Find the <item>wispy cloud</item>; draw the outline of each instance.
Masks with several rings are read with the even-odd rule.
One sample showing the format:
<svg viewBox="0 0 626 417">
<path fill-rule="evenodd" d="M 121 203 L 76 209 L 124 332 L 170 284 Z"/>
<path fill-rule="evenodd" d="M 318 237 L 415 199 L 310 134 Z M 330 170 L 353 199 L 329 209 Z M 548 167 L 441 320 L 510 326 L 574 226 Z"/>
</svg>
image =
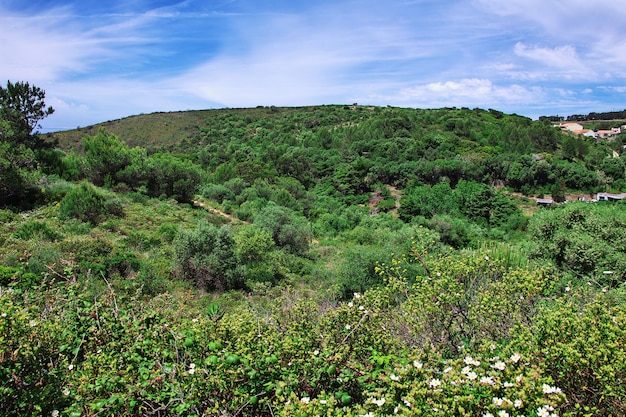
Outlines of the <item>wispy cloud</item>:
<svg viewBox="0 0 626 417">
<path fill-rule="evenodd" d="M 239 107 L 263 104 L 292 105 L 357 102 L 385 105 L 490 107 L 529 115 L 587 106 L 613 107 L 625 102 L 626 66 L 626 9 L 615 1 L 497 0 L 394 0 L 382 3 L 375 0 L 319 0 L 314 2 L 254 0 L 210 2 L 187 0 L 172 3 L 152 0 L 98 2 L 94 0 L 68 1 L 57 7 L 46 7 L 45 2 L 32 5 L 14 0 L 2 0 L 0 10 L 0 79 L 27 80 L 44 88 L 57 113 L 50 118 L 50 125 L 76 126 L 143 112 L 226 106 Z"/>
</svg>

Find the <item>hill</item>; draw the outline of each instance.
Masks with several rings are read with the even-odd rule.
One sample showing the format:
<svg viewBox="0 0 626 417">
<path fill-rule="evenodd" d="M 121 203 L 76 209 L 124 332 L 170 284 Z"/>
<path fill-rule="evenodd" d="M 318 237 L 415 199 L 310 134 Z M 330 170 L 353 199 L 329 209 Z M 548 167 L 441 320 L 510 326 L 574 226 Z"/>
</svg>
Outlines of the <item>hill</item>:
<svg viewBox="0 0 626 417">
<path fill-rule="evenodd" d="M 0 158 L 24 161 L 20 166 L 0 164 L 11 198 L 3 198 L 0 219 L 0 411 L 6 416 L 149 415 L 195 416 L 390 415 L 481 416 L 536 415 L 623 415 L 626 411 L 626 293 L 626 204 L 575 202 L 541 209 L 527 196 L 625 189 L 625 165 L 615 141 L 598 141 L 563 133 L 547 124 L 489 109 L 415 109 L 333 105 L 296 108 L 229 109 L 141 115 L 57 135 L 61 148 L 12 149 L 1 143 Z"/>
</svg>

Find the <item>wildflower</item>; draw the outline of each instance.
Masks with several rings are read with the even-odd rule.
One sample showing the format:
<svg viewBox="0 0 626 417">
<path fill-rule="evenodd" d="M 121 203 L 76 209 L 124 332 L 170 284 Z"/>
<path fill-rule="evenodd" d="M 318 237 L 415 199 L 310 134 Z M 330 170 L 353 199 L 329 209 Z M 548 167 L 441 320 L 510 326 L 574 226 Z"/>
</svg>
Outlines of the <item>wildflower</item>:
<svg viewBox="0 0 626 417">
<path fill-rule="evenodd" d="M 509 413 L 505 410 L 502 410 L 498 411 L 497 415 L 499 416 L 497 417 L 509 417 Z"/>
<path fill-rule="evenodd" d="M 73 370 L 74 367 L 73 364 L 71 364 L 68 366 L 68 370 L 71 370 L 69 371 Z"/>
<path fill-rule="evenodd" d="M 37 324 L 38 323 L 34 320 L 30 320 L 29 324 L 31 328 L 32 327 L 35 327 Z"/>
<path fill-rule="evenodd" d="M 417 360 L 414 360 L 413 362 L 413 366 L 417 369 L 422 369 L 423 365 L 424 364 Z"/>
<path fill-rule="evenodd" d="M 192 322 L 197 323 L 199 320 L 197 318 L 193 318 L 192 321 Z"/>
<path fill-rule="evenodd" d="M 488 412 L 484 414 L 483 413 L 483 417 L 494 417 L 494 415 Z"/>
<path fill-rule="evenodd" d="M 562 392 L 560 388 L 548 385 L 549 384 L 543 384 L 542 386 L 542 390 L 544 394 L 562 393 L 560 392 Z"/>
<path fill-rule="evenodd" d="M 55 409 L 55 410 L 52 411 L 51 416 L 54 417 L 58 417 L 59 415 L 59 411 Z"/>
<path fill-rule="evenodd" d="M 537 411 L 537 413 L 538 417 L 550 417 L 550 413 L 544 408 L 539 408 Z"/>
<path fill-rule="evenodd" d="M 386 403 L 386 399 L 384 397 L 383 398 L 376 400 L 377 399 L 373 399 L 371 402 L 379 407 L 381 407 Z"/>
<path fill-rule="evenodd" d="M 326 405 L 327 404 L 327 400 L 323 399 L 318 401 L 320 402 L 319 403 L 323 405 Z"/>
<path fill-rule="evenodd" d="M 443 372 L 443 373 L 447 373 L 451 371 L 453 369 L 452 367 L 448 367 L 444 369 Z"/>
<path fill-rule="evenodd" d="M 504 370 L 506 366 L 504 362 L 500 361 L 499 361 L 494 364 L 490 366 L 493 368 L 502 371 Z"/>
<path fill-rule="evenodd" d="M 355 304 L 351 301 L 349 302 L 348 303 L 348 307 L 352 308 L 354 305 Z"/>
<path fill-rule="evenodd" d="M 313 351 L 313 353 L 315 356 L 319 355 L 319 349 L 318 351 L 317 349 Z"/>
<path fill-rule="evenodd" d="M 485 256 L 485 260 L 488 261 L 489 261 L 489 256 Z"/>
<path fill-rule="evenodd" d="M 405 407 L 411 408 L 411 403 L 409 401 L 405 399 L 404 401 L 403 399 L 403 403 L 407 406 Z"/>
<path fill-rule="evenodd" d="M 566 292 L 570 292 L 571 290 L 572 289 L 568 286 L 566 286 L 565 289 Z"/>
<path fill-rule="evenodd" d="M 466 374 L 466 378 L 472 381 L 478 378 L 477 374 L 475 372 L 470 372 Z"/>
<path fill-rule="evenodd" d="M 5 312 L 4 311 L 1 315 L 3 318 L 7 316 L 7 313 Z"/>
<path fill-rule="evenodd" d="M 503 386 L 505 387 L 503 388 L 510 388 L 514 386 L 516 384 L 506 381 L 508 382 L 504 382 Z"/>
<path fill-rule="evenodd" d="M 516 399 L 514 402 L 514 407 L 517 408 L 522 408 L 523 404 L 522 400 L 520 399 Z"/>
<path fill-rule="evenodd" d="M 355 292 L 354 294 L 354 298 L 357 299 L 361 298 L 361 295 L 359 293 Z"/>
<path fill-rule="evenodd" d="M 390 373 L 390 379 L 393 381 L 400 381 L 400 377 L 392 373 L 391 375 Z"/>
<path fill-rule="evenodd" d="M 467 366 L 463 368 L 461 372 L 462 374 L 466 375 L 471 372 L 472 367 L 471 369 L 469 366 Z"/>
<path fill-rule="evenodd" d="M 484 376 L 486 377 L 481 377 L 480 382 L 481 384 L 492 385 L 492 386 L 495 385 L 495 381 L 494 381 L 493 377 L 489 376 L 490 377 Z"/>
<path fill-rule="evenodd" d="M 466 356 L 464 359 L 464 362 L 468 365 L 479 366 L 481 362 L 475 359 L 470 356 Z"/>
<path fill-rule="evenodd" d="M 300 401 L 305 404 L 309 404 L 310 400 L 310 397 L 303 397 Z"/>
<path fill-rule="evenodd" d="M 501 406 L 504 404 L 504 400 L 503 398 L 495 397 L 492 400 L 493 404 L 500 407 Z"/>
<path fill-rule="evenodd" d="M 521 355 L 517 354 L 519 353 L 513 353 L 515 354 L 511 355 L 510 360 L 515 363 L 516 363 L 521 359 Z"/>
<path fill-rule="evenodd" d="M 362 305 L 357 308 L 362 311 L 366 308 Z"/>
<path fill-rule="evenodd" d="M 345 327 L 346 330 L 350 330 L 351 329 L 351 325 L 350 324 L 346 324 Z"/>
<path fill-rule="evenodd" d="M 429 384 L 431 388 L 435 388 L 441 385 L 441 381 L 438 379 L 435 378 L 430 380 Z"/>
<path fill-rule="evenodd" d="M 64 396 L 68 396 L 70 395 L 70 391 L 69 388 L 65 387 L 67 388 L 64 388 L 62 392 Z"/>
</svg>

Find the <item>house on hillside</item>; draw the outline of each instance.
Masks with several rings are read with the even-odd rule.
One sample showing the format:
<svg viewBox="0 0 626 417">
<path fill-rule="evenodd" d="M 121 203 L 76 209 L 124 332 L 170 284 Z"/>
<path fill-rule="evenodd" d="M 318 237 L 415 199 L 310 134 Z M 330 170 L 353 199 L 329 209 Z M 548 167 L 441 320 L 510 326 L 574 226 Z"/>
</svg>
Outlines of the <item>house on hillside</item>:
<svg viewBox="0 0 626 417">
<path fill-rule="evenodd" d="M 614 194 L 601 192 L 603 193 L 598 193 L 597 196 L 596 200 L 599 201 L 617 201 L 622 200 L 626 198 L 626 193 Z"/>
</svg>

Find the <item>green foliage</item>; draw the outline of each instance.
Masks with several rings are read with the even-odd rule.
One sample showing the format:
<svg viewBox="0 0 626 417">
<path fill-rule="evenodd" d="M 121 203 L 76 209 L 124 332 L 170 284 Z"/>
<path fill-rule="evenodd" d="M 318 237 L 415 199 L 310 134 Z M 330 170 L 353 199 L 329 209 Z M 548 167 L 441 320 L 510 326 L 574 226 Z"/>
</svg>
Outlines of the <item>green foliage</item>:
<svg viewBox="0 0 626 417">
<path fill-rule="evenodd" d="M 85 222 L 89 222 L 95 225 L 103 221 L 107 216 L 111 215 L 118 216 L 123 214 L 122 208 L 120 202 L 113 198 L 109 198 L 99 191 L 92 185 L 86 182 L 84 182 L 74 188 L 64 197 L 59 206 L 59 217 L 62 219 L 75 218 Z"/>
<path fill-rule="evenodd" d="M 53 230 L 49 227 L 47 223 L 43 222 L 27 222 L 22 225 L 13 235 L 15 238 L 29 240 L 27 239 L 37 238 L 41 240 L 53 241 L 61 239 L 61 235 L 57 232 Z"/>
<path fill-rule="evenodd" d="M 626 244 L 626 226 L 623 205 L 572 203 L 554 210 L 544 211 L 533 217 L 529 224 L 530 237 L 536 242 L 535 256 L 553 261 L 559 268 L 574 273 L 583 283 L 589 281 L 601 287 L 614 287 L 623 283 L 626 278 L 626 253 L 624 249 Z"/>
<path fill-rule="evenodd" d="M 187 160 L 178 158 L 170 154 L 156 154 L 144 160 L 137 161 L 118 174 L 121 181 L 136 188 L 144 189 L 150 197 L 170 197 L 182 202 L 191 202 L 199 186 L 203 181 L 205 175 L 200 167 Z"/>
<path fill-rule="evenodd" d="M 127 147 L 125 143 L 116 136 L 111 134 L 107 134 L 105 130 L 101 129 L 96 136 L 86 136 L 83 140 L 83 144 L 86 156 L 85 160 L 89 174 L 90 180 L 95 184 L 101 186 L 105 184 L 111 185 L 115 183 L 117 173 L 123 170 L 131 164 L 132 159 L 131 150 Z"/>
<path fill-rule="evenodd" d="M 175 262 L 179 271 L 181 278 L 194 282 L 197 287 L 209 290 L 226 290 L 242 288 L 243 284 L 242 276 L 243 272 L 235 257 L 235 242 L 230 226 L 223 226 L 219 228 L 201 221 L 195 229 L 190 231 L 180 230 L 174 241 Z"/>
<path fill-rule="evenodd" d="M 29 82 L 18 82 L 14 83 L 7 81 L 7 87 L 0 87 L 0 122 L 7 122 L 1 126 L 0 135 L 0 139 L 9 141 L 13 146 L 24 145 L 31 148 L 37 146 L 39 140 L 31 134 L 38 126 L 40 121 L 54 112 L 53 108 L 45 105 L 45 91 L 38 87 L 29 85 Z"/>
<path fill-rule="evenodd" d="M 268 231 L 271 235 L 274 242 L 277 246 L 290 253 L 299 254 L 305 253 L 308 248 L 310 236 L 310 227 L 304 218 L 296 215 L 287 208 L 273 204 L 269 204 L 258 213 L 254 218 L 254 222 L 258 227 Z"/>
</svg>

